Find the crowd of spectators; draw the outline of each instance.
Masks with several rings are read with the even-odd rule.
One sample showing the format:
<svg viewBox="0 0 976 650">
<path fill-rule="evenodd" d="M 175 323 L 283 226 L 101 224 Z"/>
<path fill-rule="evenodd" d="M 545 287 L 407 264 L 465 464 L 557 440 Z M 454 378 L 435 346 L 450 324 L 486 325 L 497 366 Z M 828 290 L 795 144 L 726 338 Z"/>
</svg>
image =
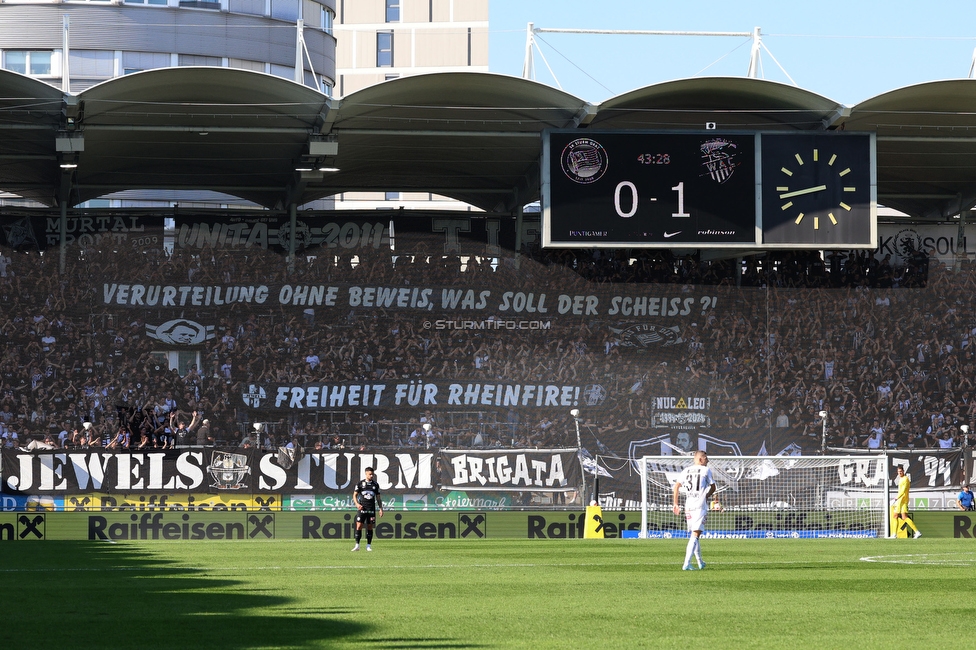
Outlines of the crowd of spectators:
<svg viewBox="0 0 976 650">
<path fill-rule="evenodd" d="M 491 256 L 430 254 L 419 236 L 412 247 L 347 251 L 312 249 L 292 264 L 278 253 L 259 250 L 99 250 L 70 247 L 66 272 L 61 272 L 57 255 L 5 249 L 0 259 L 0 437 L 6 447 L 91 445 L 138 448 L 196 444 L 340 446 L 576 446 L 575 421 L 564 409 L 455 410 L 399 409 L 280 414 L 248 410 L 241 397 L 254 384 L 319 382 L 328 383 L 413 379 L 602 385 L 608 398 L 600 409 L 584 410 L 581 423 L 584 444 L 599 452 L 626 454 L 628 442 L 660 431 L 654 397 L 689 394 L 708 398 L 706 426 L 693 429 L 726 440 L 760 440 L 781 448 L 793 441 L 805 450 L 819 449 L 826 430 L 830 446 L 919 448 L 970 445 L 961 426 L 976 420 L 974 287 L 976 270 L 967 264 L 951 270 L 917 251 L 897 265 L 866 252 L 786 252 L 711 262 L 664 252 L 527 251 Z M 628 319 L 605 315 L 561 316 L 551 329 L 518 331 L 427 329 L 428 312 L 358 307 L 306 308 L 239 304 L 190 310 L 136 309 L 102 304 L 104 284 L 137 280 L 149 284 L 348 284 L 368 286 L 450 287 L 503 292 L 518 286 L 572 296 L 642 283 L 646 295 L 715 295 L 717 306 L 680 325 L 680 335 L 667 346 L 627 347 L 618 332 Z M 146 325 L 178 317 L 214 325 L 215 337 L 197 347 L 200 363 L 173 370 L 161 352 L 176 349 L 148 336 Z M 252 423 L 265 422 L 263 439 L 253 439 Z"/>
</svg>

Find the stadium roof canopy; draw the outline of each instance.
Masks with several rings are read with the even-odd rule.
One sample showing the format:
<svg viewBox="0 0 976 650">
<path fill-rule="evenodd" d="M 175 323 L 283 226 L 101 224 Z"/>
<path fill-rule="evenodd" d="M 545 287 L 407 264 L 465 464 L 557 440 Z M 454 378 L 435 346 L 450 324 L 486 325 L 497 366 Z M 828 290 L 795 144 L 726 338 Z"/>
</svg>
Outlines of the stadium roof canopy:
<svg viewBox="0 0 976 650">
<path fill-rule="evenodd" d="M 382 83 L 336 101 L 300 84 L 261 73 L 226 68 L 186 67 L 152 70 L 116 78 L 73 95 L 8 70 L 0 73 L 0 189 L 49 205 L 73 204 L 124 190 L 214 190 L 239 197 L 269 208 L 283 208 L 348 191 L 430 192 L 452 197 L 491 212 L 509 213 L 539 197 L 541 134 L 545 129 L 700 129 L 712 121 L 718 129 L 817 130 L 840 129 L 878 133 L 878 201 L 920 220 L 943 220 L 976 203 L 976 79 L 940 81 L 897 89 L 849 108 L 804 89 L 764 80 L 726 77 L 678 80 L 645 87 L 594 105 L 552 87 L 514 77 L 479 73 L 447 73 L 407 77 Z"/>
</svg>

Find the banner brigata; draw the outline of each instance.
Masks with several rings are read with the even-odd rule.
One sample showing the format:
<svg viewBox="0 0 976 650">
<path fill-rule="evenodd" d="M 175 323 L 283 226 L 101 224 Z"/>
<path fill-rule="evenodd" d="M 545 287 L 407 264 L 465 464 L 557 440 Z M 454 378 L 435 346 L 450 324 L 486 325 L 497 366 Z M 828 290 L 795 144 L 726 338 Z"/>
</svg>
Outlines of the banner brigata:
<svg viewBox="0 0 976 650">
<path fill-rule="evenodd" d="M 4 449 L 2 453 L 2 493 L 13 495 L 34 495 L 40 497 L 77 494 L 202 493 L 229 495 L 245 503 L 267 494 L 312 495 L 350 493 L 367 466 L 374 468 L 382 493 L 404 497 L 436 490 L 558 492 L 579 489 L 581 471 L 575 450 L 416 451 L 373 453 L 363 451 L 309 452 L 288 469 L 279 464 L 277 452 L 226 448 L 200 447 L 160 451 L 56 450 L 28 453 Z"/>
<path fill-rule="evenodd" d="M 440 483 L 443 489 L 456 489 L 468 491 L 500 491 L 504 490 L 523 491 L 547 491 L 562 492 L 576 490 L 580 487 L 582 472 L 576 449 L 560 449 L 555 450 L 444 450 L 439 453 Z"/>
</svg>

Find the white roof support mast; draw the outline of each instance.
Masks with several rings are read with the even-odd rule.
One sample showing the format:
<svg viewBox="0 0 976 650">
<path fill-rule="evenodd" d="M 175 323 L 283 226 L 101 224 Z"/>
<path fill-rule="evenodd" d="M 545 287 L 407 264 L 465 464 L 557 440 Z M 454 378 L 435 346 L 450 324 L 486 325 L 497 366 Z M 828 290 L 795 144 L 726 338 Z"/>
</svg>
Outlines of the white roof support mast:
<svg viewBox="0 0 976 650">
<path fill-rule="evenodd" d="M 62 91 L 65 93 L 70 93 L 69 52 L 69 36 L 70 21 L 69 17 L 66 13 L 62 18 Z"/>
<path fill-rule="evenodd" d="M 317 83 L 315 70 L 304 36 L 304 19 L 298 19 L 296 26 L 297 33 L 296 38 L 296 55 L 294 75 L 294 81 L 301 84 L 305 85 L 304 66 L 304 61 L 307 59 L 313 80 Z"/>
<path fill-rule="evenodd" d="M 762 76 L 761 53 L 764 49 L 794 86 L 797 85 L 762 42 L 761 28 L 757 26 L 752 32 L 722 32 L 688 31 L 634 30 L 570 29 L 548 28 L 537 28 L 530 22 L 527 26 L 527 32 L 524 63 L 522 76 L 526 79 L 535 79 L 534 50 L 538 51 L 557 86 L 561 89 L 560 85 L 540 48 L 536 42 L 535 35 L 541 33 L 586 34 L 665 36 L 692 36 L 752 38 L 752 45 L 747 77 L 758 78 Z"/>
<path fill-rule="evenodd" d="M 761 65 L 760 54 L 762 45 L 761 44 L 761 29 L 757 25 L 752 34 L 753 41 L 751 49 L 750 60 L 747 75 L 750 78 L 757 78 Z"/>
</svg>

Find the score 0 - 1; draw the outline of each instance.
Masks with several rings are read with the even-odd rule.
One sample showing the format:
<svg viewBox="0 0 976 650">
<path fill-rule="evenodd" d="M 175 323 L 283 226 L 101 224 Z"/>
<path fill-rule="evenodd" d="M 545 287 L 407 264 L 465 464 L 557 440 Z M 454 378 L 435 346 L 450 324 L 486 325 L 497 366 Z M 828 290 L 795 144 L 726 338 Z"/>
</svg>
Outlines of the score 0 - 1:
<svg viewBox="0 0 976 650">
<path fill-rule="evenodd" d="M 614 191 L 614 207 L 617 214 L 623 218 L 631 218 L 636 214 L 639 202 L 639 197 L 636 185 L 630 181 L 620 181 Z M 684 211 L 684 182 L 682 181 L 669 189 L 677 193 L 677 212 L 670 213 L 673 218 L 690 218 L 691 214 Z M 642 154 L 637 159 L 642 164 L 670 164 L 670 156 L 666 154 Z M 621 201 L 622 194 L 624 189 L 629 190 L 631 202 L 629 210 L 624 211 Z M 643 162 L 646 156 L 657 156 L 662 157 L 668 162 Z M 659 199 L 652 197 L 648 201 L 655 202 Z"/>
</svg>

